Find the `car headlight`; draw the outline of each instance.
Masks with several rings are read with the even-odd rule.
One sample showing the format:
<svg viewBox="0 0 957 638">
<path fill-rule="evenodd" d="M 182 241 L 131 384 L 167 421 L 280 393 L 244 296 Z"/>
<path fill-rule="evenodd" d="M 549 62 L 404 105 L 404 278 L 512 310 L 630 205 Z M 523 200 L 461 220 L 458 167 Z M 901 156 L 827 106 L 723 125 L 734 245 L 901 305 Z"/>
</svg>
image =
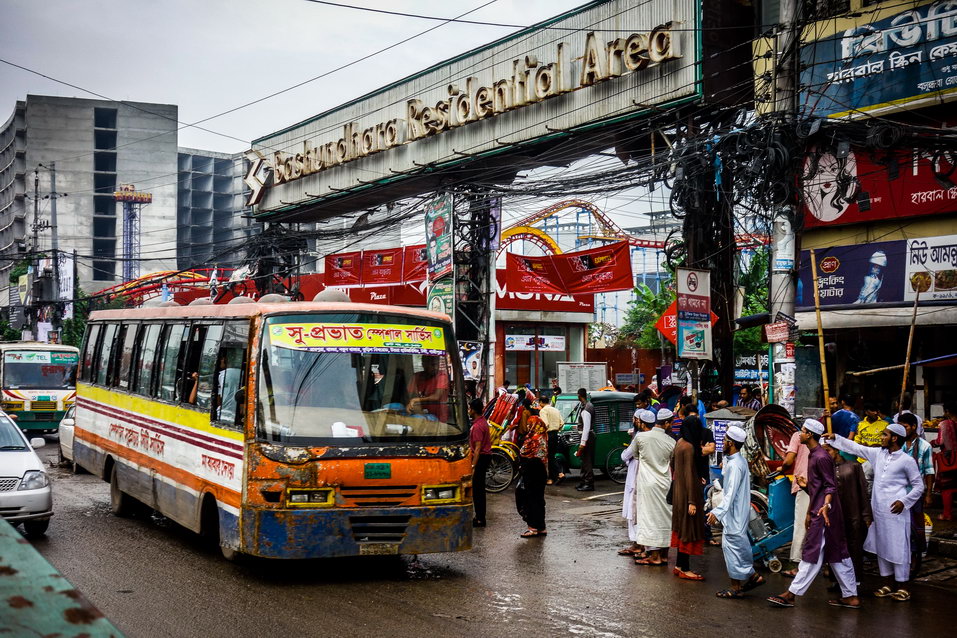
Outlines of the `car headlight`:
<svg viewBox="0 0 957 638">
<path fill-rule="evenodd" d="M 294 506 L 319 507 L 330 507 L 335 505 L 334 490 L 331 488 L 322 488 L 318 489 L 289 489 L 287 492 L 287 504 Z"/>
<path fill-rule="evenodd" d="M 18 489 L 19 490 L 32 490 L 47 487 L 50 483 L 48 477 L 44 471 L 38 470 L 32 470 L 25 473 Z"/>
<path fill-rule="evenodd" d="M 423 487 L 422 502 L 437 501 L 458 501 L 459 490 L 458 486 L 436 486 L 432 487 Z"/>
</svg>

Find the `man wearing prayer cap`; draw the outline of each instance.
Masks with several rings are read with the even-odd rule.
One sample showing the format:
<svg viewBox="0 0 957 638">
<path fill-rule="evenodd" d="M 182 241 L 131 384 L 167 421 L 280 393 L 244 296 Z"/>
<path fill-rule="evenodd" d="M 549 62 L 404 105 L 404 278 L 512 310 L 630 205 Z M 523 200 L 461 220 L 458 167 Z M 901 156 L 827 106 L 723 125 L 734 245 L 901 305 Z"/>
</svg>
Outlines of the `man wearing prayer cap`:
<svg viewBox="0 0 957 638">
<path fill-rule="evenodd" d="M 824 440 L 840 451 L 856 455 L 869 461 L 875 470 L 871 498 L 873 522 L 868 531 L 864 549 L 877 555 L 880 574 L 887 579 L 887 583 L 875 592 L 876 597 L 888 597 L 901 602 L 909 600 L 910 596 L 907 586 L 910 576 L 910 542 L 911 522 L 910 509 L 921 497 L 924 491 L 924 485 L 916 462 L 913 457 L 904 453 L 901 449 L 906 441 L 906 429 L 899 424 L 891 423 L 883 430 L 880 448 L 866 447 L 838 435 L 824 435 Z"/>
<path fill-rule="evenodd" d="M 648 555 L 643 558 L 636 558 L 636 564 L 654 566 L 667 565 L 667 552 L 671 539 L 672 507 L 667 501 L 667 494 L 671 484 L 670 462 L 676 442 L 666 431 L 671 419 L 661 420 L 661 410 L 657 419 L 651 418 L 651 427 L 648 431 L 637 433 L 623 456 L 627 454 L 639 460 L 635 486 L 635 542 L 644 547 Z M 642 412 L 641 420 L 646 423 L 649 416 Z"/>
<path fill-rule="evenodd" d="M 801 443 L 809 449 L 806 477 L 797 477 L 798 485 L 809 493 L 809 504 L 805 520 L 795 520 L 795 525 L 804 525 L 806 529 L 798 571 L 788 591 L 768 599 L 773 606 L 793 607 L 795 597 L 804 595 L 819 572 L 823 562 L 827 562 L 841 589 L 842 598 L 829 601 L 829 605 L 856 609 L 860 607 L 854 569 L 847 547 L 843 524 L 843 514 L 837 490 L 837 482 L 833 460 L 819 443 L 825 429 L 823 424 L 813 419 L 806 419 L 801 431 Z"/>
<path fill-rule="evenodd" d="M 618 551 L 618 555 L 638 557 L 644 553 L 644 548 L 635 542 L 637 530 L 636 525 L 636 491 L 635 487 L 639 466 L 639 460 L 635 454 L 635 448 L 630 446 L 621 453 L 622 461 L 628 466 L 622 508 L 622 516 L 627 520 L 628 534 L 629 538 L 632 542 L 630 546 Z M 646 432 L 655 425 L 656 420 L 654 412 L 640 408 L 635 410 L 633 417 L 634 429 L 634 436 L 642 432 Z"/>
<path fill-rule="evenodd" d="M 764 579 L 754 571 L 753 555 L 747 531 L 751 508 L 750 499 L 750 473 L 748 465 L 741 452 L 747 433 L 739 426 L 731 425 L 725 433 L 723 453 L 723 501 L 709 513 L 707 518 L 710 525 L 722 523 L 722 548 L 726 565 L 731 581 L 731 587 L 718 592 L 717 597 L 730 599 L 743 597 L 744 593 L 765 583 Z"/>
</svg>

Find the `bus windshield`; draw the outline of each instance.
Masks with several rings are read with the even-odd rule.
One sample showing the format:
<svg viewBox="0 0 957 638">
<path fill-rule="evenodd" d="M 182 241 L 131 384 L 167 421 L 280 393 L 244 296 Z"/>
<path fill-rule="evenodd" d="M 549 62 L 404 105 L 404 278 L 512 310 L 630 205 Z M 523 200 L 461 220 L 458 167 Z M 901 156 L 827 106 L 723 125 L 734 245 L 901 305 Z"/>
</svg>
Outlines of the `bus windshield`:
<svg viewBox="0 0 957 638">
<path fill-rule="evenodd" d="M 4 352 L 3 371 L 3 387 L 7 389 L 39 389 L 52 390 L 71 389 L 75 387 L 78 354 L 73 352 L 59 352 L 24 350 L 22 351 L 8 351 Z"/>
<path fill-rule="evenodd" d="M 453 336 L 448 326 L 429 321 L 412 323 L 413 317 L 391 317 L 336 314 L 270 317 L 265 323 L 259 366 L 257 429 L 259 440 L 298 446 L 349 446 L 414 441 L 448 441 L 463 438 L 466 428 L 461 401 Z"/>
</svg>

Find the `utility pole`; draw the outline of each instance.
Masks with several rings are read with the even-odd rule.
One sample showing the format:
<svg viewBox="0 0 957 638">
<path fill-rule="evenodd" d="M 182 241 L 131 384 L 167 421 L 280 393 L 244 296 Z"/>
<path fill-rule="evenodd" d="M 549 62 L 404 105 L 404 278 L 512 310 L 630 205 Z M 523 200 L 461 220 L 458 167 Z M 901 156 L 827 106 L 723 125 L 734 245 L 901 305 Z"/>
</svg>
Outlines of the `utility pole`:
<svg viewBox="0 0 957 638">
<path fill-rule="evenodd" d="M 62 342 L 62 327 L 61 322 L 63 310 L 60 298 L 60 273 L 58 245 L 57 214 L 57 202 L 58 194 L 56 190 L 56 171 L 55 162 L 51 162 L 49 167 L 51 184 L 51 240 L 54 278 L 52 289 L 54 300 L 52 319 L 52 327 Z"/>
<path fill-rule="evenodd" d="M 797 212 L 793 201 L 781 206 L 774 214 L 772 226 L 772 243 L 769 308 L 771 321 L 775 321 L 779 313 L 793 317 L 795 304 L 796 237 L 794 231 L 794 222 Z M 774 116 L 776 123 L 794 126 L 797 118 L 796 81 L 799 53 L 796 35 L 798 26 L 798 5 L 796 0 L 779 0 L 781 28 L 776 41 Z M 785 365 L 794 363 L 793 352 L 789 358 L 787 343 L 774 343 L 769 348 L 769 384 L 774 401 L 793 412 L 794 380 L 785 378 L 781 373 Z"/>
<path fill-rule="evenodd" d="M 34 274 L 34 283 L 39 276 L 39 231 L 40 227 L 39 218 L 39 165 L 35 168 L 34 193 L 34 216 L 32 228 L 33 232 Z M 38 329 L 38 315 L 39 309 L 37 303 L 37 292 L 34 286 L 31 285 L 31 295 L 30 320 L 29 324 L 32 332 L 32 339 L 36 341 Z"/>
</svg>

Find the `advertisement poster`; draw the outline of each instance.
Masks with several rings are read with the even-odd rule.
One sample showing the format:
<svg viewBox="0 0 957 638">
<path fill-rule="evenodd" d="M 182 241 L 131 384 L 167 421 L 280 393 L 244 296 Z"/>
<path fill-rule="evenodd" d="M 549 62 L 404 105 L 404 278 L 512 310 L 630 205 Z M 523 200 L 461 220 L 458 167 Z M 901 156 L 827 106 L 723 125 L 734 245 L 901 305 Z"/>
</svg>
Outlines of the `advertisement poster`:
<svg viewBox="0 0 957 638">
<path fill-rule="evenodd" d="M 427 309 L 434 312 L 443 313 L 454 319 L 454 283 L 452 277 L 445 277 L 430 284 L 427 299 Z"/>
<path fill-rule="evenodd" d="M 820 152 L 812 147 L 805 158 L 804 173 L 809 176 L 802 184 L 805 205 L 804 227 L 812 228 L 936 214 L 957 210 L 957 188 L 945 177 L 953 174 L 957 161 L 957 155 L 947 153 L 931 154 L 915 149 L 904 149 L 892 152 L 851 148 L 845 157 L 839 158 L 829 151 Z"/>
<path fill-rule="evenodd" d="M 903 298 L 905 302 L 912 304 L 919 290 L 921 301 L 957 300 L 957 235 L 935 237 L 910 239 L 905 241 L 907 256 L 904 275 Z"/>
<path fill-rule="evenodd" d="M 565 336 L 543 335 L 537 337 L 533 335 L 506 335 L 505 340 L 505 351 L 566 351 L 566 340 Z"/>
<path fill-rule="evenodd" d="M 711 341 L 710 275 L 709 271 L 678 268 L 676 272 L 677 288 L 677 341 L 676 345 L 678 358 L 695 359 L 711 359 L 712 348 Z"/>
<path fill-rule="evenodd" d="M 426 241 L 428 265 L 428 281 L 435 281 L 442 277 L 452 273 L 452 257 L 453 249 L 452 242 L 453 200 L 451 194 L 443 194 L 438 196 L 425 206 Z"/>
<path fill-rule="evenodd" d="M 917 268 L 919 263 L 912 266 L 908 263 L 907 240 L 832 247 L 816 251 L 819 301 L 822 307 L 885 304 L 903 304 L 905 300 L 905 284 L 909 290 L 911 285 L 907 274 L 910 268 Z M 797 308 L 814 309 L 814 293 L 812 287 L 810 251 L 802 251 L 796 302 Z M 935 238 L 930 238 L 916 241 L 933 242 Z M 924 278 L 918 275 L 915 281 Z"/>
<path fill-rule="evenodd" d="M 655 324 L 656 329 L 672 344 L 676 344 L 677 340 L 677 301 L 673 301 L 671 304 L 659 318 Z M 718 318 L 716 314 L 712 312 L 710 314 L 710 325 L 713 327 Z"/>
<path fill-rule="evenodd" d="M 583 294 L 629 290 L 634 287 L 628 242 L 616 242 L 607 246 L 571 253 L 531 257 L 507 252 L 507 284 L 510 291 L 568 294 Z"/>
<path fill-rule="evenodd" d="M 339 287 L 356 286 L 361 284 L 361 255 L 360 251 L 325 256 L 325 285 L 331 287 Z"/>
<path fill-rule="evenodd" d="M 458 341 L 459 351 L 464 373 L 464 379 L 469 380 L 480 381 L 482 377 L 482 363 L 483 343 L 475 341 Z"/>
<path fill-rule="evenodd" d="M 957 90 L 957 32 L 954 28 L 956 9 L 951 1 L 941 0 L 934 3 L 912 8 L 880 21 L 851 28 L 807 44 L 801 48 L 800 105 L 803 117 L 841 117 L 862 111 L 877 112 L 889 109 L 914 108 L 923 104 L 939 103 L 944 95 Z"/>
<path fill-rule="evenodd" d="M 59 297 L 61 301 L 65 301 L 63 308 L 63 314 L 62 319 L 73 319 L 74 315 L 72 301 L 75 296 L 74 284 L 75 278 L 75 263 L 73 254 L 60 251 L 55 254 L 58 260 L 59 288 Z"/>
<path fill-rule="evenodd" d="M 404 248 L 402 281 L 406 283 L 418 282 L 427 280 L 427 267 L 428 261 L 426 247 L 424 244 L 420 245 L 407 246 Z"/>
<path fill-rule="evenodd" d="M 382 285 L 402 283 L 403 271 L 403 247 L 362 252 L 361 280 L 363 285 Z"/>
</svg>

